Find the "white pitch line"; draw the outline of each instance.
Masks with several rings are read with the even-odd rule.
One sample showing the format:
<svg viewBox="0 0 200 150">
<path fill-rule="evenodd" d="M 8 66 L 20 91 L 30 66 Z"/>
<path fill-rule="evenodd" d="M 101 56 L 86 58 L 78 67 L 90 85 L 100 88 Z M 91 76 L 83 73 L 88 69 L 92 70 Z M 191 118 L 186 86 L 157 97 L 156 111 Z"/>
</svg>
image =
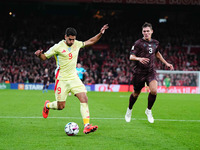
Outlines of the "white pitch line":
<svg viewBox="0 0 200 150">
<path fill-rule="evenodd" d="M 33 116 L 27 117 L 11 116 L 0 116 L 0 119 L 41 119 L 44 117 L 39 117 Z M 169 119 L 155 119 L 153 120 L 160 121 L 175 122 L 200 122 L 200 120 L 185 120 Z M 48 119 L 83 119 L 80 117 L 48 117 Z M 91 118 L 89 119 L 104 120 L 124 120 L 124 118 Z M 145 118 L 132 118 L 132 120 L 148 120 Z"/>
<path fill-rule="evenodd" d="M 131 96 L 125 95 L 121 95 L 118 97 L 122 97 L 122 98 L 126 97 L 126 98 Z"/>
</svg>

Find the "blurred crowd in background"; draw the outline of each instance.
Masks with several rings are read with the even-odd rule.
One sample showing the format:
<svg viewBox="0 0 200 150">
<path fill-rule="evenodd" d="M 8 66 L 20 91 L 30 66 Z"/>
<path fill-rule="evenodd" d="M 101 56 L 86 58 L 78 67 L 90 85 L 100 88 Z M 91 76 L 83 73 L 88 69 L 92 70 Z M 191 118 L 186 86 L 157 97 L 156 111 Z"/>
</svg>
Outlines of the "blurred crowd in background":
<svg viewBox="0 0 200 150">
<path fill-rule="evenodd" d="M 0 25 L 0 83 L 4 82 L 13 83 L 42 83 L 42 76 L 46 67 L 49 69 L 49 73 L 50 83 L 54 83 L 55 79 L 54 71 L 56 67 L 54 56 L 48 60 L 44 61 L 38 60 L 40 59 L 33 54 L 38 49 L 42 49 L 46 51 L 52 46 L 64 38 L 65 29 L 70 26 L 76 28 L 78 33 L 77 40 L 84 41 L 97 34 L 103 25 L 108 23 L 110 27 L 95 46 L 84 48 L 80 50 L 78 61 L 86 71 L 83 82 L 87 84 L 107 83 L 108 77 L 111 84 L 130 84 L 132 80 L 133 74 L 132 69 L 134 65 L 134 62 L 129 60 L 130 52 L 131 47 L 137 39 L 142 38 L 141 27 L 145 21 L 152 23 L 154 31 L 153 38 L 157 39 L 160 43 L 159 51 L 168 62 L 174 65 L 175 70 L 179 70 L 200 71 L 200 29 L 199 31 L 200 25 L 191 18 L 186 22 L 183 14 L 177 21 L 169 21 L 165 23 L 159 23 L 157 18 L 149 19 L 150 15 L 154 15 L 153 13 L 146 16 L 129 13 L 131 11 L 120 10 L 100 9 L 102 10 L 90 9 L 84 14 L 60 15 L 59 13 L 53 15 L 48 13 L 41 15 L 30 13 L 25 15 L 11 14 L 7 14 L 7 16 L 1 16 Z M 179 74 L 177 75 L 170 75 L 172 85 L 179 85 L 196 86 L 197 82 L 197 75 L 193 74 L 185 75 Z M 156 70 L 167 70 L 164 64 L 159 61 L 155 61 Z"/>
</svg>

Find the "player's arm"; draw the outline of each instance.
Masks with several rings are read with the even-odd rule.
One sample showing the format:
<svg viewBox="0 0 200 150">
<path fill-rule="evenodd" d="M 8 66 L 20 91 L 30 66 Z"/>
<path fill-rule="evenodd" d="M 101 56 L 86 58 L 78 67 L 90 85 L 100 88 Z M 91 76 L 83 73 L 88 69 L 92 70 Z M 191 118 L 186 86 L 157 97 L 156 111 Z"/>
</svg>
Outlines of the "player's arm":
<svg viewBox="0 0 200 150">
<path fill-rule="evenodd" d="M 174 70 L 174 69 L 173 65 L 167 62 L 160 53 L 159 50 L 156 54 L 156 57 L 162 62 L 169 68 L 171 69 L 169 70 Z"/>
<path fill-rule="evenodd" d="M 99 33 L 93 37 L 88 40 L 84 42 L 85 46 L 90 46 L 96 43 L 101 37 L 105 32 L 106 29 L 108 29 L 108 24 L 105 25 L 101 28 L 100 33 Z"/>
<path fill-rule="evenodd" d="M 46 60 L 47 58 L 42 52 L 44 51 L 42 50 L 37 50 L 35 53 L 36 56 L 38 57 L 42 60 Z"/>
<path fill-rule="evenodd" d="M 149 58 L 137 57 L 133 54 L 130 55 L 130 60 L 137 61 L 138 61 L 143 64 L 145 64 L 149 63 Z"/>
<path fill-rule="evenodd" d="M 35 53 L 35 55 L 39 57 L 41 60 L 45 60 L 50 58 L 52 56 L 58 53 L 56 52 L 58 51 L 56 51 L 59 46 L 60 45 L 56 44 L 55 45 L 51 47 L 48 51 L 43 54 L 43 50 L 37 50 Z"/>
</svg>

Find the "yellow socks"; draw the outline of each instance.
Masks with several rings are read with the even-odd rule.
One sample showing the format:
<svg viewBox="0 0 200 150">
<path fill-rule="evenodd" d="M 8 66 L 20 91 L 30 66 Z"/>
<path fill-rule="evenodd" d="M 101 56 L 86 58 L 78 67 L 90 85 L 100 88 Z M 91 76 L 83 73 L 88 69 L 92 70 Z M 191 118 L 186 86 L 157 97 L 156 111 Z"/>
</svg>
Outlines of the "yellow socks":
<svg viewBox="0 0 200 150">
<path fill-rule="evenodd" d="M 90 120 L 89 110 L 88 105 L 88 103 L 80 103 L 80 109 L 83 120 L 84 125 L 88 125 Z"/>
<path fill-rule="evenodd" d="M 55 101 L 47 103 L 46 107 L 52 109 L 57 109 L 57 101 Z"/>
</svg>

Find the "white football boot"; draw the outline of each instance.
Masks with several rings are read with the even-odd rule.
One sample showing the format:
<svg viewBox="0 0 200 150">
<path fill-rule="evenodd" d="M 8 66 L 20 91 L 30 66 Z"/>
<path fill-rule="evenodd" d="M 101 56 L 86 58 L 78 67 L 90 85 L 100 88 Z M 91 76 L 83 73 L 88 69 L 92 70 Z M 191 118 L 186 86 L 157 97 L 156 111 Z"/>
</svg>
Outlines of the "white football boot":
<svg viewBox="0 0 200 150">
<path fill-rule="evenodd" d="M 150 123 L 154 123 L 154 119 L 152 113 L 152 111 L 147 108 L 145 112 L 145 113 L 147 116 L 148 120 Z"/>
<path fill-rule="evenodd" d="M 130 110 L 128 107 L 127 110 L 125 117 L 126 122 L 130 122 L 131 121 L 132 109 Z"/>
</svg>

